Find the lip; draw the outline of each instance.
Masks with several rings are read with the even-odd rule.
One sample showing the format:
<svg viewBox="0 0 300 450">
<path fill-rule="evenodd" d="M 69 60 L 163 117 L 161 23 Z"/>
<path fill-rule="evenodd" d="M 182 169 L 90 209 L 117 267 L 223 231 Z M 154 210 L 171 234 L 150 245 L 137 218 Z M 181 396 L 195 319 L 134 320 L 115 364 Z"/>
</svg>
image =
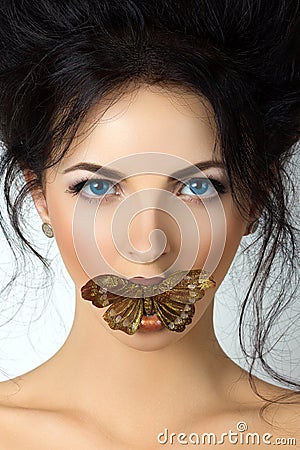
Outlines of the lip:
<svg viewBox="0 0 300 450">
<path fill-rule="evenodd" d="M 149 316 L 147 316 L 143 315 L 139 326 L 138 330 L 143 333 L 160 331 L 165 328 L 164 327 L 162 323 L 156 314 Z"/>
<path fill-rule="evenodd" d="M 129 281 L 130 281 L 137 284 L 148 285 L 153 285 L 161 283 L 164 279 L 165 278 L 159 277 L 153 277 L 149 278 L 141 277 L 134 277 L 129 279 Z"/>
</svg>

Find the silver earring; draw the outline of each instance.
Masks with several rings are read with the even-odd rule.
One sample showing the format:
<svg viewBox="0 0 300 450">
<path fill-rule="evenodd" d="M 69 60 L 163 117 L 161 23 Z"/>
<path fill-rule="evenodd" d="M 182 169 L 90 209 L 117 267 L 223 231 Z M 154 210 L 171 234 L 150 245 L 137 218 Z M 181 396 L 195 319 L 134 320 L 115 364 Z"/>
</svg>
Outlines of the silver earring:
<svg viewBox="0 0 300 450">
<path fill-rule="evenodd" d="M 257 218 L 256 220 L 250 223 L 247 230 L 247 234 L 252 234 L 256 232 L 259 226 L 259 221 Z"/>
<path fill-rule="evenodd" d="M 53 238 L 54 236 L 53 230 L 50 224 L 46 223 L 43 223 L 42 226 L 42 230 L 47 237 L 49 238 Z"/>
</svg>

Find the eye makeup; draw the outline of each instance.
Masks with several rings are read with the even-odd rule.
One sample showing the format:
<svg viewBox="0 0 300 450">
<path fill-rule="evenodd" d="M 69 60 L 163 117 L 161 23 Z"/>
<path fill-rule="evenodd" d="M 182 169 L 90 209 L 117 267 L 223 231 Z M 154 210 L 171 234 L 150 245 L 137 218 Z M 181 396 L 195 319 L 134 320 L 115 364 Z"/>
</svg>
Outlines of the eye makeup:
<svg viewBox="0 0 300 450">
<path fill-rule="evenodd" d="M 181 197 L 184 201 L 200 203 L 204 201 L 210 201 L 216 199 L 220 195 L 226 194 L 228 191 L 227 187 L 220 181 L 212 177 L 193 177 L 182 182 L 178 183 L 179 187 L 176 195 Z"/>
<path fill-rule="evenodd" d="M 73 197 L 80 194 L 83 199 L 91 203 L 94 202 L 98 202 L 101 198 L 101 202 L 109 202 L 113 200 L 113 197 L 117 196 L 119 197 L 121 193 L 120 189 L 119 184 L 112 180 L 98 178 L 82 177 L 81 179 L 71 184 L 65 192 L 72 194 Z"/>
<path fill-rule="evenodd" d="M 212 200 L 228 192 L 227 186 L 222 182 L 211 176 L 212 177 L 195 177 L 182 181 L 174 180 L 176 181 L 174 193 L 184 201 L 200 203 L 204 200 L 207 201 Z M 71 184 L 65 192 L 77 196 L 79 193 L 83 199 L 92 202 L 99 202 L 99 200 L 109 202 L 119 199 L 122 193 L 122 189 L 120 188 L 120 184 L 113 180 L 98 178 L 83 177 Z"/>
</svg>

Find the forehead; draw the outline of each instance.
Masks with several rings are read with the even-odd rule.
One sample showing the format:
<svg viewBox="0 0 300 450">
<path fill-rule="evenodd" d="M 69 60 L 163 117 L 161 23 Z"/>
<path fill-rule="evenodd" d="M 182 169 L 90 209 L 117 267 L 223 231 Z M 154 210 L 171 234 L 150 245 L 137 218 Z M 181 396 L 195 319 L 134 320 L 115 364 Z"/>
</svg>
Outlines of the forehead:
<svg viewBox="0 0 300 450">
<path fill-rule="evenodd" d="M 216 139 L 216 128 L 212 108 L 206 100 L 190 92 L 164 88 L 156 86 L 143 85 L 134 91 L 126 93 L 105 110 L 102 104 L 97 105 L 90 111 L 81 125 L 68 153 L 60 163 L 59 167 L 61 171 L 69 166 L 84 161 L 97 163 L 103 166 L 107 165 L 120 158 L 135 154 L 150 152 L 167 154 L 181 157 L 192 163 L 211 158 Z"/>
</svg>

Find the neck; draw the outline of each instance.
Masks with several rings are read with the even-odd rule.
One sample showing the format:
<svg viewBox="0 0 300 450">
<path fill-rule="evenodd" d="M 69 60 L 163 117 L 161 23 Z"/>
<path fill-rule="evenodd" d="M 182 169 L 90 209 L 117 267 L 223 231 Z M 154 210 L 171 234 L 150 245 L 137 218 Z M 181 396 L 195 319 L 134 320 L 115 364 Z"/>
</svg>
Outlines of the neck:
<svg viewBox="0 0 300 450">
<path fill-rule="evenodd" d="M 102 311 L 83 301 L 77 292 L 77 304 L 75 317 L 72 329 L 63 347 L 47 363 L 38 368 L 36 375 L 36 383 L 47 383 L 47 392 L 59 392 L 55 399 L 47 398 L 47 406 L 54 409 L 65 410 L 86 418 L 89 423 L 96 423 L 111 430 L 117 430 L 129 439 L 126 435 L 138 423 L 145 421 L 145 427 L 149 434 L 160 432 L 166 426 L 180 428 L 180 424 L 185 423 L 188 414 L 190 424 L 202 417 L 219 414 L 229 408 L 228 392 L 233 383 L 239 379 L 243 371 L 226 356 L 220 347 L 213 332 L 213 300 L 209 303 L 201 319 L 190 331 L 175 343 L 156 351 L 139 351 L 123 344 L 99 322 Z"/>
</svg>

